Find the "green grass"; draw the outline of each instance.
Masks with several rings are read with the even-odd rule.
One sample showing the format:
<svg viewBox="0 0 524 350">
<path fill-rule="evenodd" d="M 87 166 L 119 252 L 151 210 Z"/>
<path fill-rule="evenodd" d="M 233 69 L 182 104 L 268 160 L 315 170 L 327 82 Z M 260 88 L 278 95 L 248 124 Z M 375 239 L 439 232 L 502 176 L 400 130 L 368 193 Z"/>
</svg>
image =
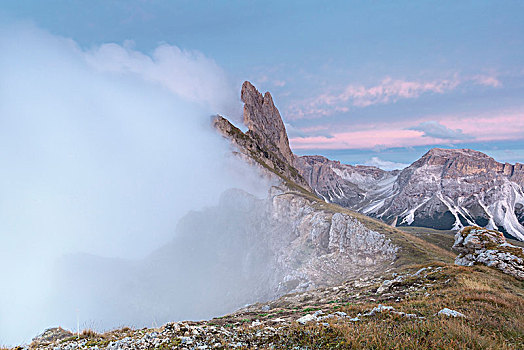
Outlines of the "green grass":
<svg viewBox="0 0 524 350">
<path fill-rule="evenodd" d="M 402 226 L 397 228 L 417 237 L 418 237 L 443 249 L 452 252 L 451 248 L 453 245 L 455 232 L 450 230 L 438 230 L 429 228 L 421 227 L 414 227 Z"/>
</svg>

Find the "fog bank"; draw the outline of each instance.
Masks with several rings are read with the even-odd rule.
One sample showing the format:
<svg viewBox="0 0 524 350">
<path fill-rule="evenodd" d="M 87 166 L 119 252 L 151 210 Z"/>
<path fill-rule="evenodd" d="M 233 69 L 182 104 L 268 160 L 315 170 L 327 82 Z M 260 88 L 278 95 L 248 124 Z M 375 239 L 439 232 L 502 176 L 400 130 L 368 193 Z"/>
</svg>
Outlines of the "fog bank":
<svg viewBox="0 0 524 350">
<path fill-rule="evenodd" d="M 69 327 L 79 314 L 82 326 L 97 326 L 96 316 L 105 316 L 101 305 L 84 305 L 57 301 L 57 296 L 69 294 L 67 284 L 56 285 L 56 269 L 62 270 L 67 257 L 95 256 L 101 263 L 69 266 L 80 281 L 83 274 L 99 274 L 117 268 L 120 261 L 139 261 L 173 239 L 178 220 L 189 211 L 216 204 L 221 193 L 232 186 L 257 194 L 265 193 L 268 184 L 259 180 L 256 173 L 230 155 L 229 145 L 210 126 L 210 115 L 217 113 L 234 113 L 240 110 L 235 90 L 227 80 L 226 74 L 210 59 L 197 52 L 184 51 L 175 46 L 163 45 L 150 54 L 133 51 L 132 43 L 103 45 L 85 50 L 69 39 L 54 36 L 27 24 L 11 23 L 0 27 L 0 189 L 0 275 L 2 279 L 0 293 L 0 345 L 26 342 L 45 328 L 60 325 Z M 104 285 L 85 285 L 84 293 L 104 293 Z M 125 313 L 126 304 L 118 303 L 121 307 L 111 311 Z M 171 286 L 156 285 L 154 289 L 161 290 Z M 144 298 L 155 298 L 145 289 Z M 65 309 L 49 312 L 51 306 Z M 65 314 L 71 315 L 68 320 L 60 319 Z"/>
</svg>

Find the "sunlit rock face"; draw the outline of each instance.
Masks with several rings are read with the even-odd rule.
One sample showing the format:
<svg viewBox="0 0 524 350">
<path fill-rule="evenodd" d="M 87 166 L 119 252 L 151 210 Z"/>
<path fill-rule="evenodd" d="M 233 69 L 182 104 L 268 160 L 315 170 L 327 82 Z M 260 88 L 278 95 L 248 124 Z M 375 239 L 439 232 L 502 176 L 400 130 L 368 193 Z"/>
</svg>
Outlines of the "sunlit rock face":
<svg viewBox="0 0 524 350">
<path fill-rule="evenodd" d="M 496 268 L 507 274 L 511 275 L 521 280 L 524 280 L 524 248 L 519 247 L 509 244 L 501 232 L 474 227 L 467 227 L 456 233 L 453 249 L 459 253 L 455 261 L 456 265 L 470 266 L 477 264 L 484 264 L 488 266 Z"/>
</svg>

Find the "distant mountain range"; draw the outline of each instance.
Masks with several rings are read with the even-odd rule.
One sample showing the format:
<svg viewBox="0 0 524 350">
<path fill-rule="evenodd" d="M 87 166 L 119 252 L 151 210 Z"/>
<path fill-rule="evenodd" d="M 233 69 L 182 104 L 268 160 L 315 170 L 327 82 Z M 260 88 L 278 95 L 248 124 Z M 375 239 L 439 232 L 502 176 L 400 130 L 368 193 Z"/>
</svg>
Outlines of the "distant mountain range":
<svg viewBox="0 0 524 350">
<path fill-rule="evenodd" d="M 428 227 L 437 229 L 454 230 L 470 225 L 476 225 L 499 230 L 520 240 L 524 240 L 524 164 L 513 165 L 500 163 L 483 153 L 467 149 L 445 149 L 435 148 L 430 150 L 418 160 L 401 171 L 386 171 L 373 167 L 347 165 L 318 156 L 296 157 L 295 165 L 301 174 L 318 195 L 323 199 L 380 219 L 390 224 L 402 226 L 407 225 Z"/>
<path fill-rule="evenodd" d="M 276 160 L 270 162 L 264 157 L 266 163 L 286 178 L 312 191 L 324 201 L 337 204 L 379 219 L 393 226 L 418 226 L 449 230 L 456 230 L 468 225 L 477 225 L 491 229 L 497 229 L 519 240 L 524 240 L 524 164 L 500 163 L 483 153 L 467 149 L 448 149 L 434 148 L 403 170 L 386 171 L 372 166 L 351 166 L 319 156 L 296 156 L 291 152 L 284 124 L 270 94 L 261 95 L 251 83 L 244 82 L 241 95 L 244 102 L 244 124 L 250 129 L 247 133 L 265 149 L 270 151 L 269 158 Z M 229 123 L 225 118 L 222 124 Z"/>
</svg>

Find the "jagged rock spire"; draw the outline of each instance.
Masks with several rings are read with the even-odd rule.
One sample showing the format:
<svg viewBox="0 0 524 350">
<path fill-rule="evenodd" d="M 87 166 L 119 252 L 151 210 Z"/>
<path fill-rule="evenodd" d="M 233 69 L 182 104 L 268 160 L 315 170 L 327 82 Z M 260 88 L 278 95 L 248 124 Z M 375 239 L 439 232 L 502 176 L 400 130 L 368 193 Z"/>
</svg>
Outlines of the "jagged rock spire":
<svg viewBox="0 0 524 350">
<path fill-rule="evenodd" d="M 244 110 L 243 115 L 244 119 L 244 123 L 248 128 L 250 133 L 265 144 L 266 148 L 280 156 L 291 165 L 294 163 L 294 157 L 290 148 L 286 130 L 278 109 L 275 106 L 271 94 L 267 91 L 263 96 L 249 81 L 245 81 L 242 86 L 241 93 L 241 98 L 244 103 Z"/>
</svg>

